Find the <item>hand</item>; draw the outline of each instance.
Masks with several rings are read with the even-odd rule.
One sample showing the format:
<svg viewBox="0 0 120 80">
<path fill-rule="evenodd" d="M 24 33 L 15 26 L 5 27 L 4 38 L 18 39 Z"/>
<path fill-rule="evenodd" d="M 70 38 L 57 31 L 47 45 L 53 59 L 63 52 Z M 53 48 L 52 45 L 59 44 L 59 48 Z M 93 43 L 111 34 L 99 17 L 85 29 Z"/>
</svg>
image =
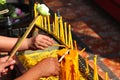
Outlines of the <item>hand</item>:
<svg viewBox="0 0 120 80">
<path fill-rule="evenodd" d="M 7 62 L 8 56 L 0 58 L 0 76 L 7 74 L 7 73 L 9 69 L 12 70 L 13 70 L 15 62 L 15 60 L 11 59 L 8 61 Z"/>
<path fill-rule="evenodd" d="M 41 61 L 37 63 L 39 64 L 37 64 L 33 67 L 30 69 L 25 73 L 21 76 L 15 79 L 16 80 L 39 80 L 39 78 L 44 77 L 55 76 L 59 75 L 60 70 L 60 66 L 57 59 L 55 58 L 46 58 Z"/>
<path fill-rule="evenodd" d="M 38 35 L 34 37 L 30 38 L 30 42 L 29 45 L 30 43 L 29 48 L 34 50 L 39 49 L 43 50 L 44 49 L 52 45 L 53 45 L 54 41 L 49 37 L 48 36 L 39 34 L 40 35 Z"/>
<path fill-rule="evenodd" d="M 46 77 L 59 75 L 60 69 L 60 64 L 58 62 L 57 58 L 48 58 L 44 59 L 37 64 L 36 67 L 38 67 L 40 72 L 42 73 L 40 74 L 42 77 Z"/>
</svg>

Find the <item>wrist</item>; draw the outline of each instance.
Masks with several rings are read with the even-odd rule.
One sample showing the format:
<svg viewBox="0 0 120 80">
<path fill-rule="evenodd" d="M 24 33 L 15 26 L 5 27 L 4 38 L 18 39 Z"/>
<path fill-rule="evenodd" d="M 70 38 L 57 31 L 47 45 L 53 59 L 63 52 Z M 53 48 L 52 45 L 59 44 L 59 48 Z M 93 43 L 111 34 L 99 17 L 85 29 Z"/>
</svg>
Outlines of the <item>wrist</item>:
<svg viewBox="0 0 120 80">
<path fill-rule="evenodd" d="M 27 41 L 27 45 L 28 49 L 32 49 L 32 42 L 33 42 L 32 38 L 28 38 Z"/>
</svg>

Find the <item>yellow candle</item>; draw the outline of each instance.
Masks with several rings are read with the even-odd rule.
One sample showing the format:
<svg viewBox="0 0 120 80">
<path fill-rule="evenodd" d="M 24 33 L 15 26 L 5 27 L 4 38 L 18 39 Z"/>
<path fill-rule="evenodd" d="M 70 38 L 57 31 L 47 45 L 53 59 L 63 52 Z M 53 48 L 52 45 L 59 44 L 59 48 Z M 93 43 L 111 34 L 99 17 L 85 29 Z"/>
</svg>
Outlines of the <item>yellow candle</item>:
<svg viewBox="0 0 120 80">
<path fill-rule="evenodd" d="M 40 22 L 39 20 L 40 24 L 40 28 L 42 28 L 42 16 L 40 16 Z"/>
<path fill-rule="evenodd" d="M 53 30 L 52 31 L 55 36 L 56 36 L 56 33 L 54 29 L 55 25 L 54 21 L 52 25 Z"/>
<path fill-rule="evenodd" d="M 44 16 L 44 28 L 47 32 L 47 27 L 46 16 Z"/>
<path fill-rule="evenodd" d="M 98 80 L 98 76 L 97 67 L 97 55 L 95 55 L 94 60 L 94 80 Z"/>
<path fill-rule="evenodd" d="M 54 16 L 55 14 L 54 20 L 55 24 L 54 22 L 55 26 L 54 28 L 55 32 L 56 37 L 57 35 L 57 23 L 58 25 L 57 20 L 57 16 L 55 12 Z"/>
<path fill-rule="evenodd" d="M 38 14 L 37 9 L 36 11 L 37 3 L 35 3 L 34 6 L 34 16 L 35 18 Z"/>
<path fill-rule="evenodd" d="M 63 42 L 64 44 L 65 42 L 64 37 L 64 33 L 63 24 L 62 17 L 60 17 L 60 37 Z"/>
<path fill-rule="evenodd" d="M 54 27 L 55 34 L 59 39 L 59 27 L 58 24 L 59 26 L 58 20 L 58 18 L 55 12 L 54 16 L 55 14 L 54 22 L 55 26 Z"/>
<path fill-rule="evenodd" d="M 56 26 L 56 31 L 58 39 L 60 39 L 60 33 L 59 35 L 60 31 L 60 27 L 59 24 L 58 17 L 56 17 L 56 22 L 57 20 L 56 24 L 55 28 Z"/>
<path fill-rule="evenodd" d="M 44 29 L 43 24 L 43 16 L 41 16 L 41 28 Z"/>
<path fill-rule="evenodd" d="M 69 35 L 69 45 L 72 50 L 73 48 L 73 44 L 71 31 L 71 25 L 69 24 L 68 28 L 69 26 L 69 33 L 68 31 Z"/>
<path fill-rule="evenodd" d="M 36 22 L 36 25 L 41 28 L 41 14 Z M 36 27 L 36 29 L 37 29 L 37 28 Z"/>
<path fill-rule="evenodd" d="M 51 33 L 50 21 L 50 16 L 47 16 L 48 28 L 48 32 Z"/>
<path fill-rule="evenodd" d="M 105 80 L 108 80 L 108 73 L 106 72 Z"/>
<path fill-rule="evenodd" d="M 65 32 L 65 43 L 68 47 L 68 42 L 67 44 L 68 41 L 67 36 L 68 38 L 67 33 L 67 26 L 66 22 L 64 22 L 64 26 Z"/>
</svg>

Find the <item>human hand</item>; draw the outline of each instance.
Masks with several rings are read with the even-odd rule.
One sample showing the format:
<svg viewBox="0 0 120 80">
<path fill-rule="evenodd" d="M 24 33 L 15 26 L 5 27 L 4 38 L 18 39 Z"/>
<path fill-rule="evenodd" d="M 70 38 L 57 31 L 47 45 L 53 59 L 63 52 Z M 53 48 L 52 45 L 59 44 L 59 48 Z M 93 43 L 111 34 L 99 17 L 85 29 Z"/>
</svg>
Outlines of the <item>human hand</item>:
<svg viewBox="0 0 120 80">
<path fill-rule="evenodd" d="M 6 56 L 1 58 L 0 59 L 0 76 L 7 74 L 7 73 L 9 69 L 12 70 L 13 70 L 15 62 L 15 60 L 11 59 L 8 61 L 6 60 L 8 60 L 8 56 Z"/>
<path fill-rule="evenodd" d="M 40 76 L 43 77 L 55 76 L 59 75 L 60 69 L 60 65 L 57 59 L 58 58 L 46 58 L 44 59 L 38 63 L 38 64 L 34 67 L 38 67 L 40 72 Z M 36 68 L 36 69 L 37 69 L 38 68 Z"/>
<path fill-rule="evenodd" d="M 44 49 L 52 45 L 53 45 L 54 41 L 49 37 L 48 36 L 39 34 L 39 35 L 33 37 L 29 39 L 29 45 L 28 45 L 30 49 L 34 50 L 39 49 L 43 50 Z"/>
<path fill-rule="evenodd" d="M 57 59 L 55 58 L 46 58 L 44 59 L 34 66 L 21 76 L 15 79 L 16 80 L 39 80 L 39 78 L 52 76 L 56 76 L 59 75 L 60 69 L 60 65 Z"/>
</svg>

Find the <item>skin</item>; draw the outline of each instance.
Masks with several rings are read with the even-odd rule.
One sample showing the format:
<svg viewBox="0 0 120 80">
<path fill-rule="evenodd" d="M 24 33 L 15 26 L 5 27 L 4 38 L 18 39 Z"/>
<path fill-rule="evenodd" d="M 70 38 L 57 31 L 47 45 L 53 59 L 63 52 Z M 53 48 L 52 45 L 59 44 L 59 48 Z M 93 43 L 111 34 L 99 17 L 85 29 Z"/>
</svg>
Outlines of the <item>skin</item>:
<svg viewBox="0 0 120 80">
<path fill-rule="evenodd" d="M 53 45 L 54 41 L 50 38 L 48 36 L 42 35 L 37 35 L 37 36 L 25 39 L 21 45 L 18 51 L 23 50 L 28 50 L 29 49 L 34 50 L 41 49 L 39 50 L 47 48 L 49 46 Z M 11 51 L 11 50 L 15 45 L 18 40 L 18 38 L 12 38 L 8 37 L 0 36 L 0 51 Z"/>
<path fill-rule="evenodd" d="M 41 77 L 45 77 L 59 75 L 59 69 L 60 67 L 57 59 L 55 58 L 48 58 L 44 59 L 42 61 L 38 62 L 38 64 L 34 66 L 34 67 L 30 69 L 25 73 L 21 76 L 16 79 L 17 80 L 37 80 Z M 31 49 L 31 50 L 44 49 L 54 44 L 54 41 L 50 38 L 48 36 L 42 35 L 38 35 L 30 38 L 26 38 L 23 42 L 18 50 L 19 51 Z M 11 51 L 11 50 L 15 45 L 18 40 L 18 38 L 13 38 L 2 36 L 0 36 L 0 51 Z M 15 60 L 13 59 L 9 59 L 11 60 L 7 61 L 8 57 L 9 56 L 0 58 L 0 76 L 7 74 L 8 70 L 13 70 L 15 62 Z"/>
<path fill-rule="evenodd" d="M 55 58 L 48 58 L 44 59 L 41 61 L 36 65 L 30 69 L 25 73 L 21 76 L 14 80 L 39 80 L 40 77 L 46 77 L 59 75 L 60 67 L 59 69 L 60 66 L 57 59 Z"/>
<path fill-rule="evenodd" d="M 5 75 L 7 74 L 8 71 L 10 69 L 10 70 L 13 70 L 14 67 L 14 64 L 15 64 L 15 60 L 11 59 L 9 61 L 6 60 L 8 59 L 8 56 L 5 56 L 5 57 L 0 58 L 0 76 Z M 6 68 L 6 67 L 9 67 L 9 68 Z M 7 62 L 6 62 L 7 61 Z"/>
</svg>

